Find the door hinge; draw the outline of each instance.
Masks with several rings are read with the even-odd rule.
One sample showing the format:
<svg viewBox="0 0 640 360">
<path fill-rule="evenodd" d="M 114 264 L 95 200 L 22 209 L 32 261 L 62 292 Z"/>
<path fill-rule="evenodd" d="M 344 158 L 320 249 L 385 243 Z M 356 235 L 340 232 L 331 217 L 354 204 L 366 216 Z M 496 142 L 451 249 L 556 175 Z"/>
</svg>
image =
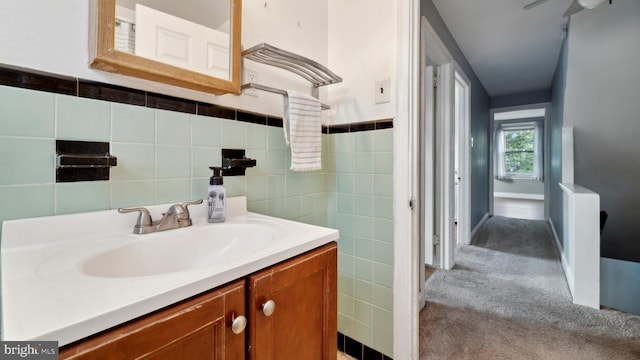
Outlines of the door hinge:
<svg viewBox="0 0 640 360">
<path fill-rule="evenodd" d="M 414 210 L 415 205 L 415 201 L 413 198 L 409 200 L 409 206 L 411 210 Z"/>
<path fill-rule="evenodd" d="M 433 237 L 433 244 L 434 248 L 435 246 L 439 246 L 440 244 L 440 239 L 438 235 L 434 234 Z"/>
<path fill-rule="evenodd" d="M 433 88 L 437 88 L 438 86 L 438 79 L 439 79 L 438 77 L 434 77 L 433 80 Z"/>
</svg>

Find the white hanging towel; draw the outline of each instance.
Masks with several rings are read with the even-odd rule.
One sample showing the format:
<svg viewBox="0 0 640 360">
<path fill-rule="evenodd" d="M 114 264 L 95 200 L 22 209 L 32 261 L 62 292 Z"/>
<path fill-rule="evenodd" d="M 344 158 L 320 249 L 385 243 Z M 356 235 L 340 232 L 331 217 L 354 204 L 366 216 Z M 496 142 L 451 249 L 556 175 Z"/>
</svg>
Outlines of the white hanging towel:
<svg viewBox="0 0 640 360">
<path fill-rule="evenodd" d="M 294 171 L 312 171 L 321 169 L 321 133 L 322 129 L 321 120 L 321 105 L 318 100 L 308 95 L 293 91 L 288 91 L 284 99 L 283 125 L 286 143 L 291 149 L 291 165 L 290 169 Z"/>
</svg>

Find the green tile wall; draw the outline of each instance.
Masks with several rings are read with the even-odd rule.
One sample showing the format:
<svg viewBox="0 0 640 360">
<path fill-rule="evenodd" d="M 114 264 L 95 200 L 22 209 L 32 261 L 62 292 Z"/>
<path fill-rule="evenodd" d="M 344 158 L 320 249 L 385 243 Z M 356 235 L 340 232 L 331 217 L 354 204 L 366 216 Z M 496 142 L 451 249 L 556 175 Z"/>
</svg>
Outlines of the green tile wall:
<svg viewBox="0 0 640 360">
<path fill-rule="evenodd" d="M 0 208 L 0 221 L 19 218 L 102 210 L 122 207 L 169 203 L 202 198 L 206 192 L 210 172 L 208 166 L 221 164 L 220 148 L 246 148 L 248 157 L 257 159 L 257 166 L 247 170 L 247 176 L 229 177 L 224 179 L 229 196 L 246 195 L 250 211 L 339 229 L 338 329 L 342 333 L 389 356 L 393 355 L 393 296 L 392 129 L 323 135 L 323 171 L 299 173 L 289 171 L 290 154 L 285 144 L 281 128 L 68 96 L 4 86 L 0 86 L 0 202 L 13 204 Z M 65 183 L 55 183 L 55 139 L 109 141 L 112 153 L 118 157 L 118 166 L 111 169 L 111 181 Z"/>
<path fill-rule="evenodd" d="M 4 203 L 9 200 L 13 205 L 7 210 L 0 210 L 0 221 L 17 218 L 102 210 L 121 207 L 169 203 L 202 198 L 206 192 L 210 175 L 209 166 L 221 164 L 221 147 L 247 148 L 247 156 L 257 159 L 257 166 L 247 170 L 247 176 L 225 177 L 225 185 L 230 196 L 247 195 L 249 210 L 314 224 L 327 225 L 325 171 L 301 174 L 289 172 L 290 157 L 280 128 L 117 103 L 4 86 L 0 86 L 0 199 Z M 111 181 L 64 183 L 55 183 L 55 139 L 98 141 L 111 142 L 111 153 L 118 157 L 118 166 L 111 169 Z"/>
<path fill-rule="evenodd" d="M 340 230 L 338 269 L 338 331 L 364 344 L 389 356 L 393 356 L 393 227 L 392 196 L 393 192 L 392 169 L 392 129 L 337 134 L 331 135 L 326 143 L 328 156 L 327 166 L 328 212 L 328 225 Z"/>
</svg>

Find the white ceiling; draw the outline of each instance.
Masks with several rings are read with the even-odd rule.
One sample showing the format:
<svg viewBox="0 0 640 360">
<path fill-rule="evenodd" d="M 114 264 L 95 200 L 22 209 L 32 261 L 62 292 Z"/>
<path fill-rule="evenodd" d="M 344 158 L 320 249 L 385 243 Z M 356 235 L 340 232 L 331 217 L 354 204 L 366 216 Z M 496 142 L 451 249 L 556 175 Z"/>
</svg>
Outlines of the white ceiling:
<svg viewBox="0 0 640 360">
<path fill-rule="evenodd" d="M 524 12 L 523 7 L 534 0 L 432 0 L 451 33 L 486 90 L 492 97 L 550 88 L 561 47 L 562 28 L 568 21 L 562 16 L 573 0 L 550 0 Z"/>
</svg>

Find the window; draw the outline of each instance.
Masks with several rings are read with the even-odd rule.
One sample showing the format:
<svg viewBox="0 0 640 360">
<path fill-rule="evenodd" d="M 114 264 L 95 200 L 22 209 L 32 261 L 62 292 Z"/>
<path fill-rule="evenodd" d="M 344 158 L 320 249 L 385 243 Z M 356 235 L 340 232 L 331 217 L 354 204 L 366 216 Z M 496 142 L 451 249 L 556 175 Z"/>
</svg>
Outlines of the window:
<svg viewBox="0 0 640 360">
<path fill-rule="evenodd" d="M 510 175 L 530 177 L 533 176 L 534 160 L 534 135 L 535 129 L 533 127 L 526 129 L 516 129 L 512 130 L 506 129 L 502 132 L 502 136 L 504 136 L 505 150 L 504 168 L 505 174 Z"/>
<path fill-rule="evenodd" d="M 496 173 L 498 179 L 511 179 L 515 178 L 528 179 L 542 181 L 542 124 L 533 122 L 526 123 L 503 123 L 498 125 L 496 131 Z"/>
</svg>

